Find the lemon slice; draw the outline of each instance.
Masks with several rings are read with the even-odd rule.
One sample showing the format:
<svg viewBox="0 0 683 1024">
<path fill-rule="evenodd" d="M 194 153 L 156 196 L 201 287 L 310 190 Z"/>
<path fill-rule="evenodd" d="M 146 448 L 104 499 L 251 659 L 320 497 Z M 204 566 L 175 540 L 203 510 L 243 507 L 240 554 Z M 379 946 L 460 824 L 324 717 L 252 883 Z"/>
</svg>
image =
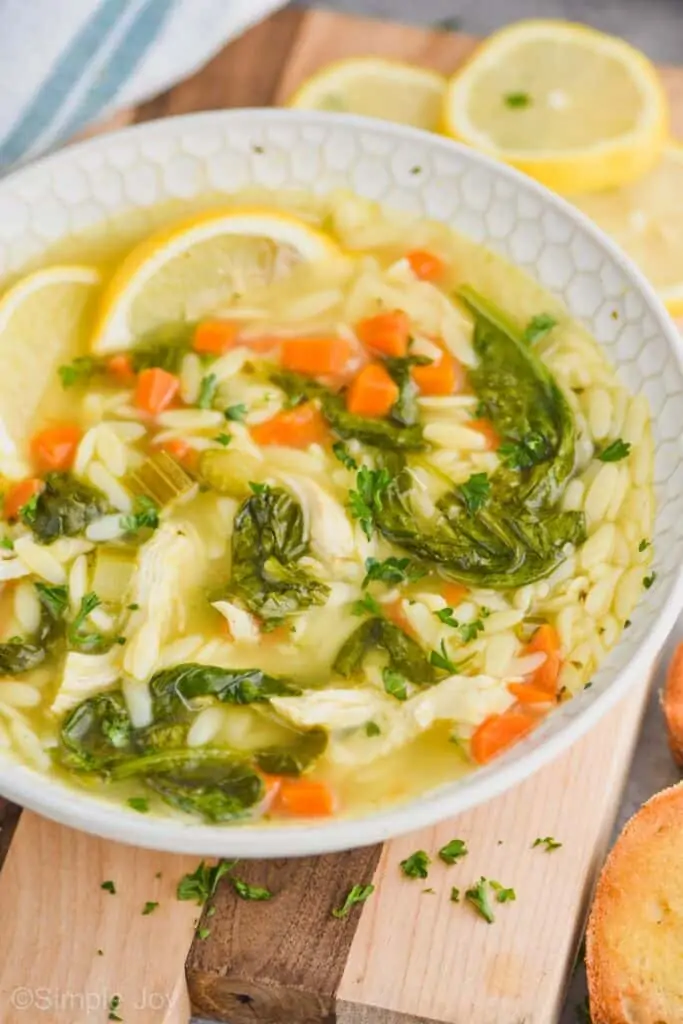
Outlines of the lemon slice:
<svg viewBox="0 0 683 1024">
<path fill-rule="evenodd" d="M 104 290 L 91 343 L 92 352 L 101 354 L 130 348 L 137 337 L 165 323 L 194 319 L 228 304 L 250 288 L 276 278 L 297 262 L 326 260 L 340 256 L 340 251 L 333 241 L 307 224 L 283 212 L 266 208 L 242 208 L 226 211 L 210 211 L 155 233 L 131 251 L 119 267 Z"/>
<path fill-rule="evenodd" d="M 557 191 L 576 194 L 618 186 L 634 180 L 654 166 L 664 145 L 668 128 L 667 102 L 657 72 L 645 56 L 623 41 L 584 26 L 558 21 L 522 21 L 491 36 L 449 83 L 444 106 L 445 127 L 448 134 L 508 162 Z"/>
<path fill-rule="evenodd" d="M 575 204 L 618 242 L 640 267 L 655 287 L 672 315 L 683 316 L 683 207 L 680 200 L 683 193 L 683 146 L 669 145 L 664 151 L 658 164 L 646 175 L 635 183 L 599 193 L 570 198 Z"/>
<path fill-rule="evenodd" d="M 98 271 L 87 266 L 61 265 L 32 273 L 10 288 L 0 299 L 0 472 L 11 477 L 22 475 L 25 470 L 20 454 L 39 406 L 42 415 L 50 413 L 50 402 L 46 406 L 45 398 L 53 389 L 57 367 L 85 350 L 88 326 L 91 322 L 101 279 Z"/>
<path fill-rule="evenodd" d="M 354 113 L 410 125 L 432 131 L 439 129 L 446 84 L 445 77 L 431 70 L 400 62 L 372 57 L 362 57 L 330 63 L 304 82 L 286 104 L 295 108 Z"/>
</svg>

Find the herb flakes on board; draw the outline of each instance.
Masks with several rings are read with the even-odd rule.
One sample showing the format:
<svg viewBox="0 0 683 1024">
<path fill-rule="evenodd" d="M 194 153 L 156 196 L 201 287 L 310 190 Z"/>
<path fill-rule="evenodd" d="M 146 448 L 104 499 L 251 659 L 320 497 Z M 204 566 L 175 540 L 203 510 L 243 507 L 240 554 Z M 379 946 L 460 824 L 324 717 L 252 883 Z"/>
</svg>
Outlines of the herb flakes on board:
<svg viewBox="0 0 683 1024">
<path fill-rule="evenodd" d="M 350 889 L 341 905 L 331 911 L 333 917 L 340 919 L 347 917 L 354 905 L 362 904 L 368 900 L 375 890 L 375 886 L 372 883 L 367 885 L 355 885 Z"/>
<path fill-rule="evenodd" d="M 431 860 L 428 854 L 423 850 L 418 850 L 404 860 L 400 862 L 400 867 L 403 873 L 407 878 L 416 879 L 427 879 Z"/>
</svg>

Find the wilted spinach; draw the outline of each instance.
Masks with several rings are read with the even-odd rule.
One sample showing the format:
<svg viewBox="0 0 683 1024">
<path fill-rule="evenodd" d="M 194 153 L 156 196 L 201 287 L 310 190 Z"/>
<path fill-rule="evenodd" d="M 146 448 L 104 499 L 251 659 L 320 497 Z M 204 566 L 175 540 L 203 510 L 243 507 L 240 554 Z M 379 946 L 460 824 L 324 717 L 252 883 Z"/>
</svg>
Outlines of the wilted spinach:
<svg viewBox="0 0 683 1024">
<path fill-rule="evenodd" d="M 218 751 L 215 761 L 188 759 L 184 765 L 173 771 L 155 773 L 146 777 L 146 784 L 167 803 L 187 813 L 201 815 L 205 820 L 216 823 L 228 821 L 244 816 L 248 809 L 260 801 L 264 794 L 263 778 L 243 761 L 231 761 Z"/>
<path fill-rule="evenodd" d="M 192 712 L 199 709 L 195 703 L 197 699 L 210 696 L 224 703 L 241 705 L 267 702 L 271 696 L 298 696 L 302 691 L 286 680 L 271 676 L 259 669 L 231 669 L 187 662 L 156 673 L 150 681 L 154 720 L 167 722 L 183 720 Z"/>
<path fill-rule="evenodd" d="M 63 721 L 60 732 L 61 745 L 60 760 L 64 766 L 73 770 L 107 772 L 116 763 L 133 752 L 133 730 L 123 695 L 120 691 L 110 691 L 86 699 L 69 712 Z"/>
<path fill-rule="evenodd" d="M 235 518 L 232 542 L 232 569 L 230 592 L 239 598 L 248 609 L 266 621 L 274 622 L 310 606 L 323 604 L 329 593 L 329 587 L 315 579 L 297 564 L 308 549 L 303 514 L 300 505 L 283 489 L 264 487 L 243 502 Z"/>
<path fill-rule="evenodd" d="M 35 586 L 41 606 L 41 615 L 39 627 L 35 636 L 30 639 L 18 637 L 0 644 L 0 674 L 9 675 L 17 675 L 35 668 L 44 661 L 53 643 L 60 638 L 63 631 L 63 618 L 68 602 L 68 592 L 66 586 L 51 586 L 38 582 Z"/>
<path fill-rule="evenodd" d="M 433 683 L 435 679 L 434 670 L 421 646 L 396 625 L 381 617 L 373 617 L 362 623 L 350 636 L 341 647 L 333 664 L 333 670 L 344 677 L 349 677 L 359 673 L 366 657 L 371 651 L 380 650 L 385 651 L 389 658 L 389 668 L 398 673 L 410 681 L 418 684 Z"/>
<path fill-rule="evenodd" d="M 24 506 L 21 512 L 22 519 L 32 530 L 37 540 L 44 544 L 49 544 L 62 536 L 72 537 L 82 533 L 89 524 L 103 514 L 107 508 L 107 502 L 103 495 L 91 487 L 77 480 L 68 473 L 49 473 L 45 478 L 45 487 L 30 505 Z"/>
</svg>

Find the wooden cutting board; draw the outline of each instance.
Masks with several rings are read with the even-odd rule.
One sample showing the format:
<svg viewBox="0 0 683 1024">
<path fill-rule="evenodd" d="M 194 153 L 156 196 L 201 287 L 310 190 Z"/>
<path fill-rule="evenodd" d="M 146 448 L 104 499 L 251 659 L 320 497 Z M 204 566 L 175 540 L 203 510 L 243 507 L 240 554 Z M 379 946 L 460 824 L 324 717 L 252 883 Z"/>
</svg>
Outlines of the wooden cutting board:
<svg viewBox="0 0 683 1024">
<path fill-rule="evenodd" d="M 271 903 L 242 902 L 223 884 L 213 902 L 217 911 L 201 921 L 211 934 L 203 940 L 194 933 L 200 909 L 174 899 L 177 879 L 197 866 L 193 859 L 132 849 L 76 833 L 24 812 L 9 843 L 16 812 L 0 805 L 0 856 L 10 846 L 0 876 L 0 1021 L 4 1024 L 78 1024 L 107 1021 L 111 998 L 119 996 L 117 1015 L 129 1024 L 187 1024 L 190 1000 L 195 1013 L 233 1024 L 549 1024 L 556 1021 L 579 941 L 595 873 L 602 861 L 632 753 L 648 685 L 643 683 L 567 754 L 510 793 L 454 820 L 377 847 L 321 858 L 244 863 L 237 870 L 244 879 L 270 887 L 277 895 Z M 300 81 L 329 60 L 364 52 L 398 57 L 451 72 L 476 43 L 465 36 L 288 7 L 223 50 L 199 74 L 154 101 L 119 116 L 99 130 L 157 117 L 197 110 L 282 103 Z M 516 889 L 517 901 L 497 908 L 495 925 L 488 925 L 467 905 L 450 903 L 451 886 L 465 890 L 482 875 Z M 403 880 L 398 863 L 417 848 L 434 853 L 453 836 L 465 839 L 471 853 L 454 868 L 436 864 L 425 882 Z M 339 921 L 329 914 L 353 884 L 373 881 L 377 891 L 362 909 Z M 683 133 L 683 70 L 662 71 L 674 108 L 674 118 Z M 535 837 L 551 835 L 564 845 L 553 853 L 531 848 Z M 147 900 L 160 904 L 151 914 L 142 914 Z M 115 882 L 115 895 L 100 887 L 106 879 Z"/>
</svg>

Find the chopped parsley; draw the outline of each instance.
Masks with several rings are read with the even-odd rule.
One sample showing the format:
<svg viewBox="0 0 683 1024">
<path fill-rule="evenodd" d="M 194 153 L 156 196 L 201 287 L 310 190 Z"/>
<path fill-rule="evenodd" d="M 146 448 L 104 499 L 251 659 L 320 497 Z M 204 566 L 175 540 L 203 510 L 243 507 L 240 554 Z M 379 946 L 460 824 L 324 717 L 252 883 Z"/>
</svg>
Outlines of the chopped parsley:
<svg viewBox="0 0 683 1024">
<path fill-rule="evenodd" d="M 465 841 L 460 839 L 453 839 L 446 844 L 438 851 L 438 855 L 441 860 L 448 865 L 452 865 L 468 854 L 467 846 Z"/>
<path fill-rule="evenodd" d="M 381 615 L 381 609 L 378 603 L 370 594 L 366 593 L 362 598 L 355 601 L 351 607 L 352 614 L 358 616 L 366 614 L 377 615 Z"/>
<path fill-rule="evenodd" d="M 643 585 L 646 589 L 650 589 L 654 583 L 657 577 L 656 570 L 651 573 L 643 578 Z"/>
<path fill-rule="evenodd" d="M 147 901 L 144 906 L 142 911 L 142 915 L 146 916 L 154 912 L 154 910 L 158 908 L 159 904 L 158 901 Z"/>
<path fill-rule="evenodd" d="M 105 880 L 101 885 L 101 889 L 106 891 L 113 895 L 116 894 L 116 890 L 115 883 L 111 880 Z"/>
<path fill-rule="evenodd" d="M 268 888 L 257 886 L 253 886 L 242 880 L 231 875 L 230 881 L 236 893 L 241 900 L 258 901 L 267 901 L 273 898 L 273 894 Z"/>
<path fill-rule="evenodd" d="M 210 373 L 202 379 L 196 405 L 201 409 L 209 409 L 212 407 L 218 386 L 218 379 L 214 373 Z"/>
<path fill-rule="evenodd" d="M 465 894 L 465 898 L 488 923 L 493 923 L 495 919 L 494 914 L 489 901 L 488 883 L 486 878 L 481 877 L 479 881 L 472 887 L 466 890 Z"/>
<path fill-rule="evenodd" d="M 537 847 L 544 846 L 546 851 L 547 852 L 551 852 L 556 849 L 562 847 L 562 843 L 555 840 L 553 837 L 548 836 L 543 838 L 540 837 L 535 840 L 532 845 L 532 849 Z"/>
<path fill-rule="evenodd" d="M 238 403 L 228 407 L 224 411 L 224 416 L 228 421 L 239 422 L 243 421 L 247 414 L 247 407 L 242 403 Z"/>
<path fill-rule="evenodd" d="M 200 906 L 215 894 L 220 879 L 234 868 L 237 861 L 220 861 L 215 865 L 210 867 L 201 861 L 196 870 L 183 876 L 178 884 L 176 892 L 177 900 L 194 900 Z"/>
<path fill-rule="evenodd" d="M 425 570 L 413 564 L 409 557 L 401 558 L 391 556 L 382 561 L 371 557 L 366 559 L 365 563 L 366 575 L 361 586 L 366 587 L 371 581 L 379 581 L 389 584 L 398 584 L 415 581 L 425 576 Z"/>
<path fill-rule="evenodd" d="M 68 589 L 66 585 L 48 585 L 37 581 L 35 588 L 38 593 L 42 603 L 47 606 L 53 618 L 60 619 L 64 614 L 68 606 Z"/>
<path fill-rule="evenodd" d="M 373 721 L 368 721 L 365 726 L 365 732 L 368 737 L 373 737 L 381 735 L 381 730 L 377 724 Z"/>
<path fill-rule="evenodd" d="M 76 357 L 70 364 L 63 365 L 58 368 L 58 372 L 64 389 L 83 384 L 88 382 L 95 372 L 101 369 L 101 364 L 92 357 L 88 356 Z"/>
<path fill-rule="evenodd" d="M 491 493 L 491 485 L 487 473 L 477 473 L 470 476 L 468 480 L 458 487 L 458 492 L 466 507 L 467 511 L 471 514 L 478 512 L 488 501 Z"/>
<path fill-rule="evenodd" d="M 255 495 L 260 495 L 265 493 L 269 489 L 267 484 L 260 483 L 249 481 L 249 486 L 252 491 Z"/>
<path fill-rule="evenodd" d="M 405 876 L 412 879 L 426 879 L 428 876 L 428 871 L 431 860 L 425 850 L 418 850 L 404 860 L 400 862 L 400 868 Z"/>
<path fill-rule="evenodd" d="M 108 1010 L 108 1021 L 118 1022 L 122 1022 L 123 1018 L 118 1015 L 116 1011 L 120 1008 L 121 998 L 117 995 L 113 995 L 109 1001 Z"/>
<path fill-rule="evenodd" d="M 91 612 L 103 603 L 95 592 L 88 592 L 82 599 L 79 609 L 68 630 L 68 642 L 71 647 L 76 648 L 88 649 L 101 640 L 100 633 L 86 633 L 82 632 L 83 625 Z"/>
<path fill-rule="evenodd" d="M 516 891 L 512 888 L 507 888 L 497 881 L 491 880 L 489 883 L 492 889 L 496 894 L 496 901 L 501 904 L 516 901 Z"/>
<path fill-rule="evenodd" d="M 408 695 L 407 690 L 407 683 L 405 677 L 399 672 L 388 667 L 385 667 L 382 672 L 382 676 L 385 692 L 400 701 L 405 701 Z"/>
<path fill-rule="evenodd" d="M 457 674 L 460 666 L 449 658 L 445 647 L 445 643 L 442 639 L 439 651 L 432 651 L 430 654 L 430 663 L 435 667 L 452 674 Z"/>
<path fill-rule="evenodd" d="M 196 934 L 200 940 L 206 940 L 211 933 L 210 929 L 204 926 L 197 928 Z"/>
<path fill-rule="evenodd" d="M 232 435 L 221 431 L 218 435 L 214 437 L 214 441 L 221 445 L 221 446 L 226 447 L 231 443 L 232 439 Z"/>
<path fill-rule="evenodd" d="M 137 495 L 133 504 L 133 511 L 131 515 L 122 516 L 120 522 L 121 528 L 130 533 L 135 532 L 140 529 L 147 528 L 153 530 L 157 529 L 159 525 L 159 508 L 155 501 L 144 495 Z"/>
<path fill-rule="evenodd" d="M 632 623 L 630 619 L 626 619 L 623 625 L 623 628 L 626 629 L 631 627 Z"/>
<path fill-rule="evenodd" d="M 332 910 L 332 916 L 338 919 L 346 918 L 354 905 L 364 903 L 374 892 L 375 888 L 372 883 L 367 885 L 354 885 L 347 894 L 341 906 Z"/>
<path fill-rule="evenodd" d="M 37 512 L 38 494 L 34 494 L 29 500 L 22 505 L 19 511 L 22 519 L 28 525 L 32 524 L 35 520 Z"/>
<path fill-rule="evenodd" d="M 127 610 L 134 611 L 139 610 L 140 605 L 136 603 L 132 603 L 127 606 Z"/>
<path fill-rule="evenodd" d="M 6 550 L 10 550 L 10 551 L 14 549 L 14 543 L 11 539 L 7 537 L 2 537 L 4 538 L 0 538 L 0 547 Z"/>
<path fill-rule="evenodd" d="M 339 441 L 332 444 L 332 451 L 336 458 L 349 470 L 356 470 L 358 466 L 356 461 L 349 452 L 346 446 L 343 442 Z"/>
<path fill-rule="evenodd" d="M 127 802 L 132 809 L 140 813 L 147 813 L 149 810 L 149 804 L 147 799 L 143 797 L 130 797 Z"/>
<path fill-rule="evenodd" d="M 459 625 L 459 633 L 464 645 L 475 640 L 479 633 L 483 631 L 484 627 L 483 623 L 479 618 L 468 623 L 463 623 Z"/>
<path fill-rule="evenodd" d="M 538 432 L 530 431 L 520 440 L 506 440 L 498 447 L 497 454 L 508 468 L 521 470 L 531 468 L 543 461 L 547 456 L 547 443 L 544 437 Z"/>
<path fill-rule="evenodd" d="M 532 344 L 538 341 L 551 331 L 557 324 L 557 320 L 550 314 L 543 313 L 535 316 L 531 319 L 524 330 L 523 339 L 525 343 Z"/>
<path fill-rule="evenodd" d="M 612 442 L 599 453 L 597 457 L 601 462 L 617 462 L 629 456 L 631 448 L 631 444 L 619 438 Z"/>
<path fill-rule="evenodd" d="M 423 895 L 424 894 L 429 894 L 436 895 L 436 891 L 432 888 L 430 887 L 422 890 Z"/>
<path fill-rule="evenodd" d="M 505 94 L 504 99 L 505 105 L 513 109 L 520 109 L 525 108 L 531 105 L 531 98 L 528 93 L 522 92 L 513 92 Z"/>
<path fill-rule="evenodd" d="M 638 546 L 638 551 L 641 553 L 645 551 L 651 544 L 651 542 L 644 538 L 642 538 Z"/>
<path fill-rule="evenodd" d="M 460 903 L 460 889 L 454 886 L 451 889 L 450 897 L 450 901 L 456 903 Z"/>
<path fill-rule="evenodd" d="M 438 610 L 433 613 L 439 620 L 441 622 L 453 628 L 459 628 L 459 623 L 453 616 L 453 608 L 449 606 L 445 607 L 445 608 Z"/>
<path fill-rule="evenodd" d="M 371 470 L 366 467 L 361 467 L 356 476 L 356 489 L 349 492 L 349 506 L 352 516 L 360 522 L 361 527 L 367 538 L 371 540 L 375 524 L 376 513 L 383 508 L 383 496 L 391 481 L 391 477 L 387 469 Z"/>
</svg>

